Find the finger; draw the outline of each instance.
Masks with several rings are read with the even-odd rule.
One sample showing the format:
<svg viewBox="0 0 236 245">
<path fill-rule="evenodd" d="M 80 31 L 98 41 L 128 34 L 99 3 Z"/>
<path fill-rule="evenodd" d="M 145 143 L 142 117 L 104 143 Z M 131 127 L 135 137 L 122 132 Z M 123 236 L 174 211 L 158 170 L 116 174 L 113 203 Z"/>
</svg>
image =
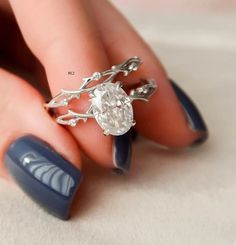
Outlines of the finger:
<svg viewBox="0 0 236 245">
<path fill-rule="evenodd" d="M 96 71 L 100 71 L 110 68 L 106 54 L 98 33 L 90 19 L 84 10 L 83 1 L 69 0 L 71 1 L 58 1 L 54 0 L 33 2 L 24 0 L 20 2 L 12 0 L 11 4 L 26 41 L 36 55 L 45 67 L 50 87 L 53 95 L 58 94 L 61 89 L 73 90 L 78 89 L 83 77 L 88 77 Z M 76 128 L 68 128 L 77 139 L 82 149 L 90 158 L 99 163 L 106 166 L 112 167 L 112 137 L 104 136 L 100 127 L 96 124 L 94 120 L 89 120 L 85 123 L 80 123 Z M 84 110 L 88 105 L 86 97 L 83 101 L 82 97 L 75 106 L 78 110 Z M 68 76 L 68 71 L 74 71 L 76 76 Z"/>
<path fill-rule="evenodd" d="M 62 219 L 68 219 L 70 207 L 73 200 L 81 179 L 81 163 L 79 150 L 74 140 L 66 130 L 56 124 L 49 116 L 42 106 L 43 100 L 39 93 L 27 83 L 14 75 L 0 69 L 0 101 L 1 115 L 4 120 L 0 120 L 0 154 L 1 162 L 0 169 L 1 175 L 8 179 L 8 173 L 28 196 L 54 215 Z"/>
<path fill-rule="evenodd" d="M 109 2 L 102 0 L 103 1 L 87 0 L 87 8 L 90 13 L 91 18 L 93 18 L 99 29 L 111 63 L 116 63 L 129 57 L 136 55 L 142 57 L 143 64 L 137 73 L 136 72 L 130 80 L 129 76 L 129 83 L 136 82 L 138 78 L 154 78 L 158 84 L 158 92 L 155 93 L 149 103 L 136 102 L 134 106 L 135 110 L 136 127 L 141 134 L 163 145 L 171 147 L 181 147 L 192 144 L 197 141 L 198 142 L 205 138 L 207 134 L 205 124 L 200 114 L 195 106 L 192 102 L 180 88 L 170 83 L 162 66 L 154 54 L 147 45 L 118 11 Z"/>
<path fill-rule="evenodd" d="M 8 70 L 12 70 L 14 73 L 18 73 L 23 76 L 29 77 L 29 73 L 33 71 L 35 68 L 37 60 L 36 59 L 25 43 L 18 26 L 15 20 L 6 14 L 2 16 L 0 12 L 0 65 Z M 23 69 L 27 71 L 27 73 L 22 72 Z"/>
<path fill-rule="evenodd" d="M 8 0 L 1 0 L 0 3 L 0 8 L 4 13 L 11 14 L 12 13 L 10 5 Z"/>
</svg>

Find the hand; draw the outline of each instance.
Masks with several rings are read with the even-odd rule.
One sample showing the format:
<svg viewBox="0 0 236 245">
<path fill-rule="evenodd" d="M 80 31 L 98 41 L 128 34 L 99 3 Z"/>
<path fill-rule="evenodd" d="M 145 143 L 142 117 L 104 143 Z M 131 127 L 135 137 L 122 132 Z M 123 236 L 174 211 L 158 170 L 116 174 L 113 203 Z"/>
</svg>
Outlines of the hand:
<svg viewBox="0 0 236 245">
<path fill-rule="evenodd" d="M 43 66 L 52 96 L 58 94 L 61 89 L 76 90 L 84 77 L 88 77 L 96 71 L 102 71 L 131 57 L 138 56 L 142 58 L 143 64 L 137 72 L 122 80 L 126 84 L 134 84 L 141 78 L 154 78 L 158 84 L 158 90 L 148 103 L 135 102 L 134 107 L 135 119 L 137 123 L 135 127 L 136 131 L 145 137 L 169 148 L 180 148 L 196 144 L 205 140 L 207 136 L 206 126 L 197 109 L 184 92 L 174 83 L 170 81 L 160 62 L 152 51 L 121 14 L 108 2 L 104 0 L 63 0 L 20 1 L 10 0 L 10 6 L 6 0 L 1 2 L 2 13 L 1 17 L 5 24 L 0 27 L 2 58 L 4 62 L 2 66 L 14 68 L 15 75 L 3 69 L 0 70 L 0 102 L 2 119 L 0 123 L 0 152 L 2 160 L 1 175 L 8 179 L 9 173 L 28 195 L 55 215 L 63 219 L 68 219 L 70 206 L 80 182 L 81 178 L 81 160 L 80 155 L 82 151 L 96 163 L 109 168 L 115 168 L 121 172 L 125 172 L 129 169 L 131 156 L 131 141 L 130 132 L 118 137 L 105 136 L 95 120 L 89 120 L 85 123 L 81 123 L 75 128 L 59 126 L 50 116 L 43 106 L 47 89 L 47 84 L 42 82 L 44 75 Z M 81 99 L 75 106 L 81 108 L 87 105 L 85 100 Z M 40 87 L 35 85 L 34 80 L 41 81 Z M 74 71 L 76 75 L 68 75 L 69 71 Z M 25 43 L 22 39 L 20 31 L 24 37 Z M 28 83 L 33 80 L 33 86 Z M 28 49 L 32 50 L 33 56 Z M 20 30 L 16 26 L 16 22 Z"/>
</svg>

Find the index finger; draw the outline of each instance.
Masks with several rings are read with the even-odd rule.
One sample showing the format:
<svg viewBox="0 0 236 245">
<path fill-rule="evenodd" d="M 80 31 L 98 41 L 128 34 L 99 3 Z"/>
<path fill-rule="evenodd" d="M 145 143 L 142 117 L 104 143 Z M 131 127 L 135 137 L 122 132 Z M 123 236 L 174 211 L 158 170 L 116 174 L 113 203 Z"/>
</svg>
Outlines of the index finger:
<svg viewBox="0 0 236 245">
<path fill-rule="evenodd" d="M 84 10 L 83 1 L 69 0 L 52 0 L 30 1 L 24 0 L 20 1 L 12 0 L 10 2 L 26 42 L 43 65 L 46 71 L 47 76 L 52 95 L 57 95 L 60 89 L 73 90 L 78 88 L 83 77 L 86 77 L 96 71 L 100 71 L 110 67 L 102 42 L 100 40 L 98 32 Z M 107 166 L 112 166 L 112 142 L 112 138 L 104 136 L 100 127 L 96 124 L 94 120 L 89 120 L 85 123 L 81 123 L 77 128 L 68 128 L 78 141 L 83 151 L 91 158 L 95 161 Z M 78 108 L 86 107 L 85 101 L 79 101 Z M 67 71 L 74 71 L 76 76 L 69 76 Z"/>
</svg>

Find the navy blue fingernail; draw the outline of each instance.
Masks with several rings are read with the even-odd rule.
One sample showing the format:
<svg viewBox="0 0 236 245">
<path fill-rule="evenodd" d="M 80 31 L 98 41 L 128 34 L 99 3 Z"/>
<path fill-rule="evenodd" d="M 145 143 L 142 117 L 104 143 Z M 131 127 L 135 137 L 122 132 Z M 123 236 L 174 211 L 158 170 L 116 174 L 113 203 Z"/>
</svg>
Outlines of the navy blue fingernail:
<svg viewBox="0 0 236 245">
<path fill-rule="evenodd" d="M 172 86 L 184 110 L 186 114 L 187 119 L 189 124 L 189 126 L 193 131 L 197 131 L 201 132 L 200 137 L 197 141 L 195 141 L 193 145 L 197 145 L 202 143 L 207 139 L 208 135 L 208 130 L 206 125 L 198 109 L 194 103 L 189 97 L 174 81 L 170 80 Z"/>
<path fill-rule="evenodd" d="M 19 138 L 9 146 L 5 155 L 4 160 L 7 168 L 14 179 L 22 189 L 26 193 L 37 203 L 43 207 L 48 211 L 61 219 L 65 220 L 69 218 L 69 212 L 73 199 L 81 181 L 82 176 L 80 170 L 75 167 L 60 155 L 50 146 L 45 142 L 38 138 L 32 135 L 27 135 Z"/>
<path fill-rule="evenodd" d="M 130 130 L 130 133 L 132 141 L 135 141 L 138 137 L 138 132 L 133 126 Z"/>
<path fill-rule="evenodd" d="M 123 135 L 119 136 L 114 136 L 113 145 L 113 162 L 115 169 L 114 167 L 113 171 L 118 174 L 122 174 L 129 171 L 131 163 L 132 145 L 132 139 L 131 132 L 129 131 Z"/>
</svg>

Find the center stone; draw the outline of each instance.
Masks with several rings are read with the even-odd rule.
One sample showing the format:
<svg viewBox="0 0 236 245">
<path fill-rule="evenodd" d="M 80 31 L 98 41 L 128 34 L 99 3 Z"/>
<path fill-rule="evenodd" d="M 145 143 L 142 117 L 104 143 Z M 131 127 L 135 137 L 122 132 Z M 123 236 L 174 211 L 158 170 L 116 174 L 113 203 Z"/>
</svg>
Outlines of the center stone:
<svg viewBox="0 0 236 245">
<path fill-rule="evenodd" d="M 121 135 L 125 133 L 130 129 L 133 124 L 133 109 L 129 98 L 124 90 L 120 86 L 118 83 L 114 84 L 115 83 L 107 83 L 100 86 L 93 91 L 91 96 L 92 110 L 96 120 L 102 129 L 104 129 L 104 134 L 109 135 L 107 134 L 116 135 Z"/>
</svg>

